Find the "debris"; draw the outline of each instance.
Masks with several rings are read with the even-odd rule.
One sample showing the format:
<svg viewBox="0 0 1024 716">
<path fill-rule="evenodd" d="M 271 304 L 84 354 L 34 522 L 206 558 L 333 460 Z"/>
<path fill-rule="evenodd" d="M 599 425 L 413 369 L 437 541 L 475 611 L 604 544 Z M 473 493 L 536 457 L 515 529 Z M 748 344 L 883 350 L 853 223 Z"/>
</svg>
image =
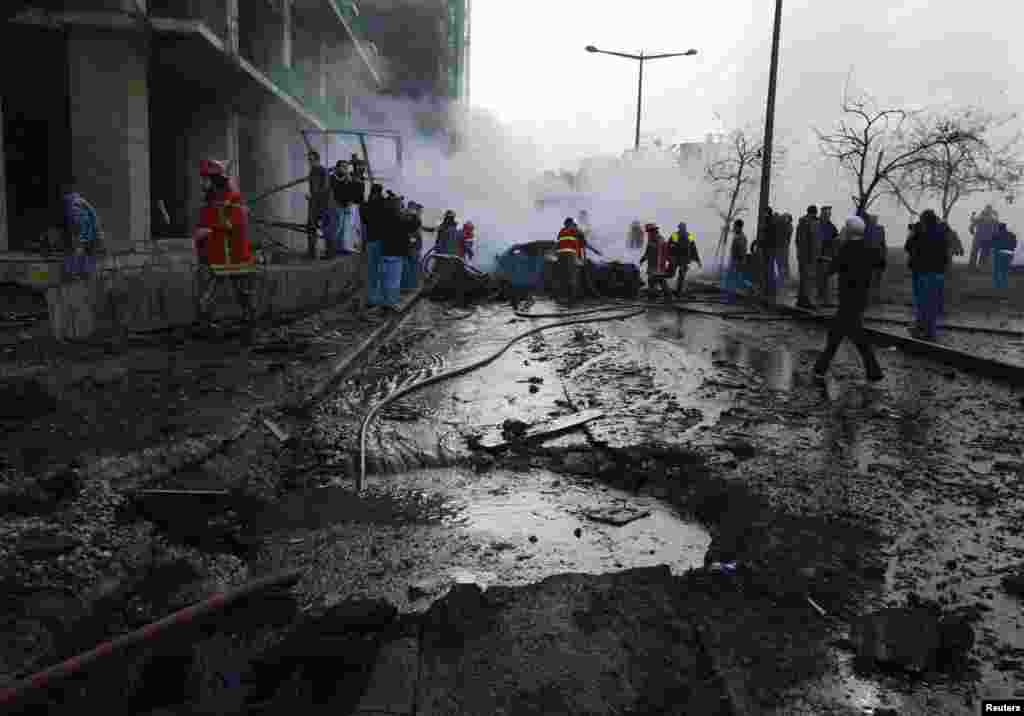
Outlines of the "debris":
<svg viewBox="0 0 1024 716">
<path fill-rule="evenodd" d="M 512 419 L 504 421 L 500 435 L 493 430 L 479 439 L 478 445 L 483 449 L 495 449 L 503 447 L 513 442 L 521 442 L 546 438 L 550 436 L 577 428 L 604 415 L 604 411 L 596 410 L 586 410 L 580 412 L 535 424 L 531 426 L 521 421 Z"/>
<path fill-rule="evenodd" d="M 818 612 L 821 617 L 826 617 L 827 615 L 826 611 L 819 605 L 809 596 L 807 598 L 807 602 Z"/>
<path fill-rule="evenodd" d="M 1005 576 L 1001 579 L 1001 584 L 1005 592 L 1013 596 L 1020 598 L 1024 598 L 1024 568 L 1016 573 Z"/>
<path fill-rule="evenodd" d="M 728 562 L 713 562 L 706 566 L 709 572 L 721 574 L 735 574 L 737 570 L 737 562 L 733 561 Z"/>
<path fill-rule="evenodd" d="M 899 608 L 887 608 L 864 617 L 854 625 L 852 637 L 857 647 L 858 658 L 866 664 L 901 668 L 911 672 L 920 673 L 937 668 L 949 670 L 959 668 L 975 641 L 974 630 L 966 616 L 955 614 L 943 615 L 933 603 L 918 607 L 913 600 L 907 600 L 911 606 Z"/>
<path fill-rule="evenodd" d="M 528 538 L 530 543 L 535 543 L 539 540 L 538 539 L 535 535 L 532 535 Z"/>
<path fill-rule="evenodd" d="M 641 510 L 627 506 L 619 506 L 586 510 L 582 511 L 582 515 L 593 521 L 614 526 L 623 526 L 648 516 L 652 513 L 648 510 Z"/>
<path fill-rule="evenodd" d="M 274 422 L 264 417 L 263 423 L 274 436 L 282 443 L 287 443 L 290 439 L 290 435 Z"/>
<path fill-rule="evenodd" d="M 574 536 L 577 538 L 581 538 L 582 534 L 582 529 L 578 527 L 574 529 Z"/>
</svg>

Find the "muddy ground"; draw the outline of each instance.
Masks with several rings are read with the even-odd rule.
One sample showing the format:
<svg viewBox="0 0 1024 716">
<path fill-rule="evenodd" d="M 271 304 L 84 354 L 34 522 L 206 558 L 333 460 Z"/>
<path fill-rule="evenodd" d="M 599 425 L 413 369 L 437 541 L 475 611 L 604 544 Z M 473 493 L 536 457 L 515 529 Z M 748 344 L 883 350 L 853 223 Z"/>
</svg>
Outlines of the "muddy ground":
<svg viewBox="0 0 1024 716">
<path fill-rule="evenodd" d="M 888 378 L 882 386 L 865 387 L 856 357 L 844 347 L 826 387 L 810 382 L 810 363 L 824 338 L 820 328 L 764 314 L 740 321 L 659 308 L 637 318 L 556 329 L 517 344 L 497 362 L 477 371 L 391 404 L 370 429 L 367 492 L 354 496 L 359 424 L 367 408 L 403 381 L 480 359 L 538 321 L 514 316 L 506 306 L 484 305 L 467 318 L 424 301 L 368 365 L 307 410 L 272 413 L 287 442 L 264 430 L 248 430 L 213 458 L 174 472 L 153 470 L 146 487 L 231 490 L 232 498 L 201 511 L 202 501 L 187 497 L 126 504 L 116 480 L 89 480 L 52 513 L 6 518 L 6 555 L 19 651 L 7 650 L 8 674 L 19 674 L 229 584 L 287 567 L 303 571 L 294 598 L 242 609 L 230 627 L 216 621 L 161 652 L 145 652 L 154 664 L 176 664 L 175 687 L 156 694 L 153 667 L 118 687 L 142 712 L 174 701 L 263 700 L 283 708 L 311 701 L 332 701 L 336 714 L 356 705 L 381 645 L 415 635 L 422 669 L 416 700 L 420 713 L 494 713 L 495 704 L 530 703 L 533 711 L 669 713 L 648 696 L 667 674 L 644 661 L 664 647 L 664 635 L 640 628 L 635 619 L 679 623 L 672 672 L 692 675 L 681 684 L 703 711 L 762 713 L 863 713 L 893 707 L 904 713 L 976 713 L 979 698 L 1020 695 L 1022 640 L 1020 605 L 999 583 L 1024 560 L 1019 522 L 1022 442 L 1010 425 L 1021 405 L 1014 390 L 892 351 L 880 356 Z M 573 678 L 535 670 L 529 692 L 466 693 L 460 708 L 435 696 L 457 692 L 452 663 L 520 669 L 540 653 L 578 642 L 580 632 L 608 639 L 593 653 L 622 665 L 601 691 L 567 702 Z M 863 615 L 908 601 L 930 603 L 955 624 L 969 624 L 975 637 L 964 661 L 956 644 L 895 659 L 910 670 L 857 662 L 854 654 L 884 640 L 911 645 L 938 622 L 900 613 L 887 628 L 893 637 L 864 636 Z M 531 423 L 585 409 L 605 412 L 582 430 L 539 444 L 492 452 L 472 449 L 472 439 L 513 420 Z M 484 586 L 483 621 L 448 619 L 477 625 L 437 657 L 438 615 L 466 589 L 435 602 L 454 583 Z M 385 599 L 405 616 L 340 618 L 353 599 Z M 549 621 L 550 639 L 499 640 L 525 614 Z M 99 698 L 112 670 L 113 663 L 93 674 L 91 694 Z M 568 600 L 566 589 L 583 601 L 561 618 L 552 605 Z M 620 526 L 599 521 L 610 509 L 637 519 Z M 332 622 L 342 635 L 325 648 L 322 634 Z M 316 654 L 336 662 L 316 679 Z M 660 564 L 669 570 L 600 576 Z M 710 299 L 701 310 L 734 312 Z M 337 662 L 357 642 L 361 657 Z M 622 660 L 626 633 L 635 655 Z M 346 683 L 325 697 L 323 684 Z M 267 383 L 254 373 L 249 388 Z"/>
</svg>

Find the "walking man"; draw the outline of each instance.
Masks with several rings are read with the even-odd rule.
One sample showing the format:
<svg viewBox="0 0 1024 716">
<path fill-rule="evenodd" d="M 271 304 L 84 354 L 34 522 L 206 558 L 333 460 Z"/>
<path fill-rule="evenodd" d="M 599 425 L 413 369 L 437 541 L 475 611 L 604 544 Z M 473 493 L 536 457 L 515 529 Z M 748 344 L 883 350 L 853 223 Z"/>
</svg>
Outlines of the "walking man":
<svg viewBox="0 0 1024 716">
<path fill-rule="evenodd" d="M 919 339 L 934 340 L 936 336 L 938 313 L 943 294 L 944 276 L 950 258 L 945 230 L 934 211 L 929 209 L 922 212 L 920 222 L 915 225 L 905 246 L 914 283 L 914 292 L 918 309 L 916 318 L 918 323 L 909 330 L 912 336 Z"/>
<path fill-rule="evenodd" d="M 702 264 L 697 247 L 695 234 L 689 232 L 685 222 L 680 222 L 677 227 L 677 231 L 670 236 L 670 245 L 674 268 L 678 273 L 677 284 L 674 294 L 676 298 L 681 298 L 686 277 L 690 263 L 697 263 L 702 269 Z"/>
<path fill-rule="evenodd" d="M 825 379 L 829 367 L 843 340 L 850 339 L 860 353 L 869 382 L 881 381 L 884 376 L 863 328 L 863 315 L 867 305 L 868 295 L 873 273 L 878 267 L 881 257 L 876 248 L 868 246 L 864 240 L 865 226 L 863 220 L 858 217 L 851 217 L 845 224 L 847 240 L 827 269 L 839 275 L 839 309 L 830 324 L 826 347 L 820 355 L 814 367 L 814 378 L 820 381 Z"/>
<path fill-rule="evenodd" d="M 781 216 L 777 229 L 778 233 L 778 252 L 777 250 L 779 272 L 782 285 L 788 283 L 791 277 L 790 264 L 790 253 L 794 231 L 793 218 L 791 214 L 786 213 Z"/>
</svg>

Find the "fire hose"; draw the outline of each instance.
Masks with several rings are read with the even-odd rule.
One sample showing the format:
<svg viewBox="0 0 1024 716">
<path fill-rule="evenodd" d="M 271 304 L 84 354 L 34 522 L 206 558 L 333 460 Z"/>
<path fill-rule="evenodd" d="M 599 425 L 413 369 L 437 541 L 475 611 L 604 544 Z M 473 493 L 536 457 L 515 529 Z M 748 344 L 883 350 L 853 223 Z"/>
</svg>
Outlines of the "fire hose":
<svg viewBox="0 0 1024 716">
<path fill-rule="evenodd" d="M 585 318 L 574 318 L 540 326 L 521 333 L 507 342 L 498 350 L 487 357 L 469 364 L 403 386 L 386 397 L 369 411 L 363 420 L 360 432 L 360 470 L 356 486 L 357 491 L 361 491 L 365 482 L 366 474 L 366 441 L 368 429 L 373 419 L 384 407 L 401 398 L 423 388 L 470 373 L 492 363 L 502 356 L 515 344 L 531 336 L 546 330 L 573 325 L 628 319 L 646 313 L 647 307 L 616 315 Z M 589 314 L 597 311 L 593 310 L 584 312 Z M 613 310 L 609 307 L 602 311 Z"/>
<path fill-rule="evenodd" d="M 206 600 L 173 613 L 162 619 L 103 643 L 91 650 L 34 674 L 11 687 L 0 690 L 0 706 L 12 706 L 32 692 L 51 686 L 55 682 L 74 674 L 106 657 L 132 646 L 151 641 L 173 627 L 193 622 L 240 599 L 274 587 L 292 586 L 300 579 L 301 573 L 296 570 L 261 578 L 230 591 L 215 594 Z"/>
</svg>

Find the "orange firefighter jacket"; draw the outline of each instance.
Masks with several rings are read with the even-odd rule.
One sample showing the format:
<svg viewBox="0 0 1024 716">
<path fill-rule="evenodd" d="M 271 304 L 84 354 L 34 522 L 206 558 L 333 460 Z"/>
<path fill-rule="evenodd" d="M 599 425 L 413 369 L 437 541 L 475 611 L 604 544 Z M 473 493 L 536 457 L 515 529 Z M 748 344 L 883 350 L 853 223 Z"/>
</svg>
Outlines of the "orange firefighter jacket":
<svg viewBox="0 0 1024 716">
<path fill-rule="evenodd" d="M 211 199 L 200 211 L 199 229 L 210 229 L 206 238 L 197 240 L 197 249 L 201 257 L 213 268 L 228 269 L 248 266 L 254 263 L 251 244 L 248 234 L 248 220 L 247 209 L 243 206 L 241 194 L 236 191 L 230 190 L 216 194 Z"/>
<path fill-rule="evenodd" d="M 571 252 L 581 259 L 583 256 L 583 248 L 577 229 L 570 227 L 564 227 L 558 234 L 558 253 Z"/>
</svg>

